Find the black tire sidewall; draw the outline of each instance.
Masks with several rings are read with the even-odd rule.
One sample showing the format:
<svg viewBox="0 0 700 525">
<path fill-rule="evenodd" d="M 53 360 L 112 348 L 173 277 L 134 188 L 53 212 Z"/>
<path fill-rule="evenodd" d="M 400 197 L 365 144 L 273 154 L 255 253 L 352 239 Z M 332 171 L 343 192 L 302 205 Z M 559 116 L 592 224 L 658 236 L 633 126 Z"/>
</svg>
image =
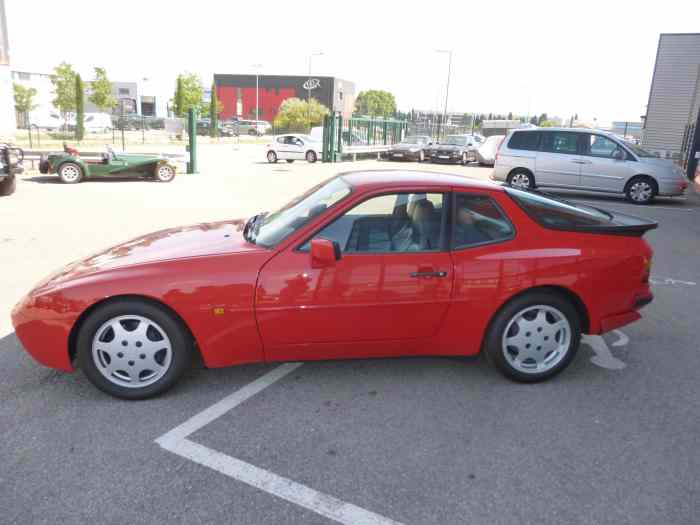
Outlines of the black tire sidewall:
<svg viewBox="0 0 700 525">
<path fill-rule="evenodd" d="M 278 159 L 278 158 L 275 152 L 273 151 L 268 151 L 267 155 L 267 159 L 269 163 L 276 163 Z M 272 159 L 270 158 L 271 156 L 272 153 Z"/>
<path fill-rule="evenodd" d="M 503 306 L 494 317 L 491 323 L 484 342 L 484 352 L 488 360 L 504 375 L 513 380 L 521 382 L 536 382 L 545 380 L 556 375 L 566 368 L 575 357 L 580 344 L 581 334 L 581 323 L 578 312 L 571 302 L 558 293 L 530 292 L 515 298 Z M 512 367 L 503 354 L 501 342 L 503 333 L 511 319 L 519 312 L 528 307 L 536 305 L 546 305 L 554 307 L 564 314 L 569 322 L 572 330 L 570 346 L 566 356 L 553 368 L 544 372 L 536 374 L 524 373 Z"/>
<path fill-rule="evenodd" d="M 535 187 L 533 174 L 527 170 L 523 169 L 516 169 L 509 174 L 507 179 L 507 183 L 512 186 L 512 180 L 515 176 L 519 174 L 525 174 L 528 178 L 528 188 L 532 189 Z"/>
<path fill-rule="evenodd" d="M 16 185 L 17 181 L 15 175 L 11 175 L 0 182 L 0 196 L 8 196 L 14 193 L 16 189 Z"/>
<path fill-rule="evenodd" d="M 72 162 L 65 162 L 60 165 L 57 171 L 60 179 L 65 184 L 76 184 L 82 181 L 84 176 L 83 170 L 78 163 Z M 79 171 L 80 175 L 76 180 L 72 181 L 65 181 L 61 173 L 65 166 L 69 166 L 70 165 L 75 166 Z"/>
<path fill-rule="evenodd" d="M 77 363 L 92 384 L 102 391 L 116 397 L 133 400 L 150 398 L 162 394 L 173 386 L 192 362 L 192 346 L 188 336 L 180 321 L 176 319 L 164 308 L 151 303 L 130 299 L 125 299 L 111 302 L 99 307 L 90 314 L 80 327 L 76 340 L 76 349 Z M 151 319 L 162 327 L 170 340 L 172 348 L 171 366 L 164 376 L 155 383 L 143 388 L 129 388 L 120 386 L 110 382 L 98 370 L 92 357 L 92 340 L 99 327 L 108 320 L 121 315 L 138 315 Z"/>
</svg>

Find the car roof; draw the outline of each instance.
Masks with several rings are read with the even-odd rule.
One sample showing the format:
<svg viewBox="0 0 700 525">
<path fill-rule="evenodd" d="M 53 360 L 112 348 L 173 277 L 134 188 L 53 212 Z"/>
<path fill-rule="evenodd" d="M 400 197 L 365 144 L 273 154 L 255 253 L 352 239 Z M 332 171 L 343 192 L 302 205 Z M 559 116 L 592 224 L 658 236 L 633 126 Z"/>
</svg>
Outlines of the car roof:
<svg viewBox="0 0 700 525">
<path fill-rule="evenodd" d="M 366 191 L 385 188 L 390 189 L 399 189 L 403 187 L 424 186 L 434 186 L 443 188 L 459 187 L 494 191 L 503 191 L 501 185 L 493 182 L 473 179 L 458 175 L 444 173 L 421 171 L 386 169 L 388 170 L 368 170 L 344 172 L 338 175 L 354 187 Z"/>
<path fill-rule="evenodd" d="M 614 134 L 603 130 L 590 128 L 582 128 L 560 127 L 538 127 L 536 128 L 514 128 L 511 132 L 524 132 L 547 131 L 554 131 L 573 132 L 594 133 L 607 136 L 614 136 Z"/>
</svg>

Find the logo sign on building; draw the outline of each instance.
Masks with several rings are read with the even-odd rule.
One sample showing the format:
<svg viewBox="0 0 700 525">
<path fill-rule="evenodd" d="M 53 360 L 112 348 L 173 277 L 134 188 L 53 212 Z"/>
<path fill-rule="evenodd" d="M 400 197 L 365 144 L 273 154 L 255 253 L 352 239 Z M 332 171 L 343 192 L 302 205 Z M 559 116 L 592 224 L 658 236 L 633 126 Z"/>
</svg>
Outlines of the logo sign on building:
<svg viewBox="0 0 700 525">
<path fill-rule="evenodd" d="M 316 78 L 312 78 L 314 79 L 309 79 L 305 82 L 304 83 L 302 87 L 306 90 L 312 90 L 320 87 L 320 80 Z"/>
</svg>

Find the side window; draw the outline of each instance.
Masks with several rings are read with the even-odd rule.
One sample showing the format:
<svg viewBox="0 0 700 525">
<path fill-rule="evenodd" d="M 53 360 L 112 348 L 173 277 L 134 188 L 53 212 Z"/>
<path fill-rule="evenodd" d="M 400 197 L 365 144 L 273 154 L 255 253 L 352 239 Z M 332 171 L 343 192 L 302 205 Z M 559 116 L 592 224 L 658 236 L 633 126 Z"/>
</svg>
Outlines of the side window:
<svg viewBox="0 0 700 525">
<path fill-rule="evenodd" d="M 453 231 L 453 249 L 459 249 L 482 244 L 501 241 L 512 238 L 515 232 L 513 226 L 504 214 L 489 196 L 458 193 L 455 199 L 455 221 Z"/>
<path fill-rule="evenodd" d="M 575 154 L 579 151 L 577 146 L 578 142 L 579 133 L 571 132 L 547 132 L 543 134 L 542 145 L 540 149 L 547 152 L 569 154 Z"/>
<path fill-rule="evenodd" d="M 540 136 L 540 132 L 530 131 L 522 131 L 518 132 L 514 132 L 508 143 L 508 148 L 513 149 L 526 150 L 530 150 L 534 151 L 538 149 Z"/>
<path fill-rule="evenodd" d="M 280 136 L 282 137 L 277 137 L 276 142 L 282 144 L 286 143 L 285 142 L 286 137 Z"/>
<path fill-rule="evenodd" d="M 315 234 L 312 238 L 322 238 L 337 242 L 343 253 L 371 253 L 404 252 L 439 251 L 442 245 L 443 233 L 444 195 L 440 193 L 398 193 L 373 197 L 359 204 Z M 309 248 L 310 240 L 299 249 L 306 252 Z"/>
<path fill-rule="evenodd" d="M 586 154 L 591 156 L 612 158 L 613 153 L 618 149 L 620 149 L 618 145 L 613 141 L 601 135 L 589 134 L 586 143 Z"/>
</svg>

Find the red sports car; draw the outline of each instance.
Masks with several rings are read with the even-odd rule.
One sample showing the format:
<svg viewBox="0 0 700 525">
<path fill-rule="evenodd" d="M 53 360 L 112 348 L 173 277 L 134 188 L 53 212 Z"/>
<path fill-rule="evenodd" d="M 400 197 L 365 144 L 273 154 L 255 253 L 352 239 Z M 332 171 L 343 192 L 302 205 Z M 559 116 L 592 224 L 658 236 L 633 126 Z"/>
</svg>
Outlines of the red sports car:
<svg viewBox="0 0 700 525">
<path fill-rule="evenodd" d="M 561 372 L 576 355 L 581 333 L 600 334 L 641 318 L 637 310 L 652 300 L 649 279 L 652 251 L 641 235 L 658 225 L 643 219 L 559 200 L 544 194 L 451 175 L 401 171 L 370 171 L 341 174 L 315 187 L 275 212 L 238 220 L 168 229 L 138 238 L 72 264 L 43 281 L 16 306 L 12 315 L 17 336 L 34 359 L 47 366 L 71 372 L 78 365 L 97 387 L 112 395 L 131 399 L 151 397 L 173 386 L 198 351 L 207 367 L 223 367 L 240 363 L 420 355 L 473 355 L 483 351 L 506 376 L 519 381 L 539 381 Z"/>
</svg>

